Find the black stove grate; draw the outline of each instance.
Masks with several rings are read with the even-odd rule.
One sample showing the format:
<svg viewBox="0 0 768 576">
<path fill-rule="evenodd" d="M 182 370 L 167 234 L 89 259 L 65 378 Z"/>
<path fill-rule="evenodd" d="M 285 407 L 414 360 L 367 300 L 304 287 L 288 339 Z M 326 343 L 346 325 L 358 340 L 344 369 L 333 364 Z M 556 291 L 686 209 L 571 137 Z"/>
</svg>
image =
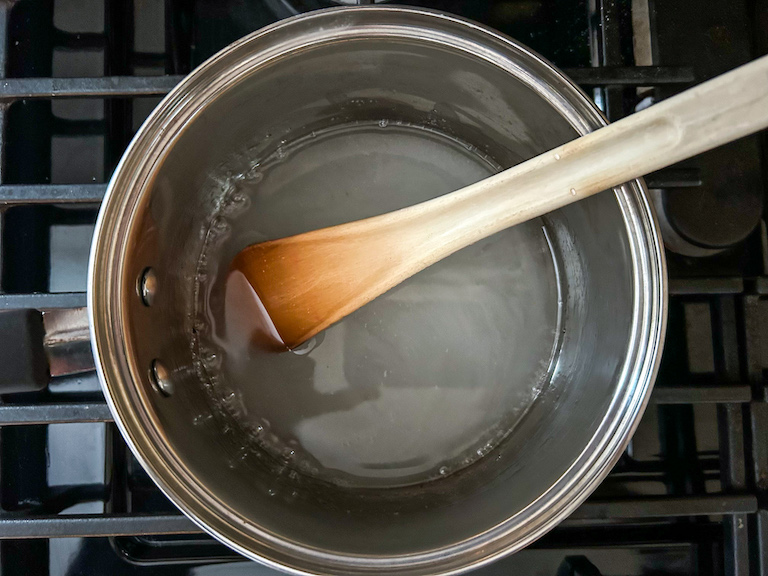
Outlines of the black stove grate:
<svg viewBox="0 0 768 576">
<path fill-rule="evenodd" d="M 768 178 L 768 148 L 764 134 L 646 178 L 677 242 L 667 254 L 670 267 L 670 319 L 662 369 L 647 412 L 628 450 L 597 492 L 562 525 L 524 551 L 478 572 L 488 574 L 524 573 L 569 575 L 632 574 L 768 575 L 768 240 L 764 208 Z M 105 182 L 141 120 L 157 100 L 206 57 L 242 35 L 304 6 L 319 7 L 322 1 L 206 2 L 202 0 L 82 0 L 1 0 L 0 9 L 0 310 L 76 308 L 86 306 L 81 266 L 60 250 L 77 229 L 89 230 L 106 187 Z M 9 574 L 207 574 L 205 567 L 242 558 L 203 534 L 164 498 L 131 456 L 112 422 L 93 373 L 52 380 L 44 391 L 2 395 L 0 405 L 0 571 Z M 558 64 L 598 102 L 612 120 L 768 51 L 768 1 L 756 0 L 663 2 L 659 0 L 532 0 L 473 2 L 431 0 L 411 3 L 445 9 L 484 22 L 528 44 Z M 93 461 L 62 461 L 59 438 L 90 440 L 102 453 Z M 707 196 L 709 212 L 703 216 L 686 208 L 686 197 Z M 241 573 L 273 573 L 254 564 Z M 728 188 L 716 177 L 728 168 Z M 740 198 L 736 209 L 723 200 Z"/>
</svg>

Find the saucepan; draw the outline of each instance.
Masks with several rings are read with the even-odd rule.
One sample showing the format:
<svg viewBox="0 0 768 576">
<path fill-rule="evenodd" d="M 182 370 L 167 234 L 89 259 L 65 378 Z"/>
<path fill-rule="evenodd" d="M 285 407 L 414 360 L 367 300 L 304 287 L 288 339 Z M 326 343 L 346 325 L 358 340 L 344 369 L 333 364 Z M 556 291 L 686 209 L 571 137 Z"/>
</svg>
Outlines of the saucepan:
<svg viewBox="0 0 768 576">
<path fill-rule="evenodd" d="M 249 558 L 289 572 L 305 574 L 448 574 L 469 570 L 527 546 L 569 515 L 596 487 L 621 455 L 647 404 L 658 365 L 666 320 L 666 273 L 661 240 L 642 180 L 633 181 L 467 248 L 418 275 L 296 351 L 277 354 L 255 350 L 248 339 L 248 306 L 237 301 L 237 285 L 226 282 L 227 259 L 248 244 L 393 210 L 447 192 L 605 125 L 604 117 L 583 92 L 540 56 L 497 32 L 448 14 L 400 7 L 336 8 L 291 18 L 255 32 L 213 56 L 172 90 L 138 131 L 111 179 L 98 219 L 90 259 L 88 302 L 92 346 L 102 387 L 114 419 L 136 457 L 168 498 L 205 531 Z"/>
</svg>

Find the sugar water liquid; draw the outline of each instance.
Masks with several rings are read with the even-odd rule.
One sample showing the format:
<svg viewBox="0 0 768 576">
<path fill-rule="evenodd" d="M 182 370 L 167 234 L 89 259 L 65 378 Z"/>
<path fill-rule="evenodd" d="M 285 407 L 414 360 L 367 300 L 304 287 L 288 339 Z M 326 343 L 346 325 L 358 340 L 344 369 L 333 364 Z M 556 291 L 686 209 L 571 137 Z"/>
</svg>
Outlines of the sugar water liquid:
<svg viewBox="0 0 768 576">
<path fill-rule="evenodd" d="M 277 353 L 261 350 L 250 341 L 258 315 L 250 288 L 241 275 L 229 273 L 231 259 L 247 245 L 388 212 L 448 193 L 494 173 L 500 168 L 477 150 L 431 130 L 384 121 L 342 126 L 283 143 L 268 158 L 237 158 L 218 175 L 223 197 L 208 229 L 197 276 L 194 349 L 199 358 L 212 406 L 224 423 L 245 432 L 253 449 L 264 450 L 298 473 L 349 487 L 401 486 L 442 478 L 484 456 L 510 433 L 548 382 L 560 332 L 559 288 L 555 257 L 540 219 L 511 228 L 456 253 L 411 278 L 291 352 Z"/>
</svg>

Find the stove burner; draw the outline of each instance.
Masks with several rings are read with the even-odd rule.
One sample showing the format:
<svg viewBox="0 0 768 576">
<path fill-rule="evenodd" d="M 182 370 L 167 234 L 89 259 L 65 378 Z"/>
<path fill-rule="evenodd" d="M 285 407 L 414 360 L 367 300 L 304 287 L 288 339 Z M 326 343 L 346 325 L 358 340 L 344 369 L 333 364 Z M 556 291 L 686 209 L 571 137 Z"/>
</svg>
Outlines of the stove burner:
<svg viewBox="0 0 768 576">
<path fill-rule="evenodd" d="M 709 256 L 741 244 L 755 230 L 763 214 L 766 184 L 761 167 L 761 135 L 746 138 L 703 154 L 681 165 L 697 170 L 701 184 L 695 188 L 681 188 L 662 192 L 657 207 L 666 226 L 665 240 L 669 249 L 688 256 Z M 655 16 L 654 63 L 664 65 L 693 64 L 697 81 L 703 81 L 743 64 L 757 56 L 752 45 L 766 35 L 759 22 L 745 5 L 713 2 L 705 10 L 696 2 L 669 3 L 655 2 Z M 666 98 L 676 92 L 677 88 L 663 87 L 656 90 L 657 97 Z M 749 34 L 750 26 L 754 26 L 755 40 Z"/>
<path fill-rule="evenodd" d="M 757 137 L 750 137 L 704 154 L 694 161 L 700 170 L 703 186 L 693 189 L 680 189 L 662 193 L 661 204 L 665 219 L 676 235 L 691 247 L 691 251 L 702 250 L 706 252 L 715 252 L 729 248 L 746 239 L 759 223 L 764 207 L 764 188 L 759 168 L 759 150 Z"/>
</svg>

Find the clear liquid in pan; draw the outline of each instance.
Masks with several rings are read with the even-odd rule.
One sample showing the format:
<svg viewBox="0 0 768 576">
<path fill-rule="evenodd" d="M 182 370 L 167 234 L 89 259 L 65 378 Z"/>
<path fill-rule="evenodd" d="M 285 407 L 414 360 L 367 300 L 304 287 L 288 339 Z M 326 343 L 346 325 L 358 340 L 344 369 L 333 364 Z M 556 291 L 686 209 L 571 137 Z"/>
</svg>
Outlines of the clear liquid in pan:
<svg viewBox="0 0 768 576">
<path fill-rule="evenodd" d="M 384 123 L 340 127 L 282 146 L 266 160 L 238 158 L 218 176 L 225 195 L 209 229 L 198 276 L 195 349 L 200 359 L 207 390 L 218 415 L 249 437 L 240 465 L 247 465 L 247 449 L 264 450 L 298 472 L 344 486 L 369 487 L 406 485 L 443 477 L 487 454 L 511 431 L 547 383 L 559 332 L 559 289 L 553 256 L 541 221 L 533 221 L 502 232 L 462 250 L 414 276 L 292 352 L 276 353 L 261 350 L 250 342 L 257 314 L 251 290 L 241 275 L 228 273 L 231 260 L 246 245 L 391 211 L 447 193 L 485 177 L 498 169 L 477 151 L 426 129 Z"/>
</svg>

